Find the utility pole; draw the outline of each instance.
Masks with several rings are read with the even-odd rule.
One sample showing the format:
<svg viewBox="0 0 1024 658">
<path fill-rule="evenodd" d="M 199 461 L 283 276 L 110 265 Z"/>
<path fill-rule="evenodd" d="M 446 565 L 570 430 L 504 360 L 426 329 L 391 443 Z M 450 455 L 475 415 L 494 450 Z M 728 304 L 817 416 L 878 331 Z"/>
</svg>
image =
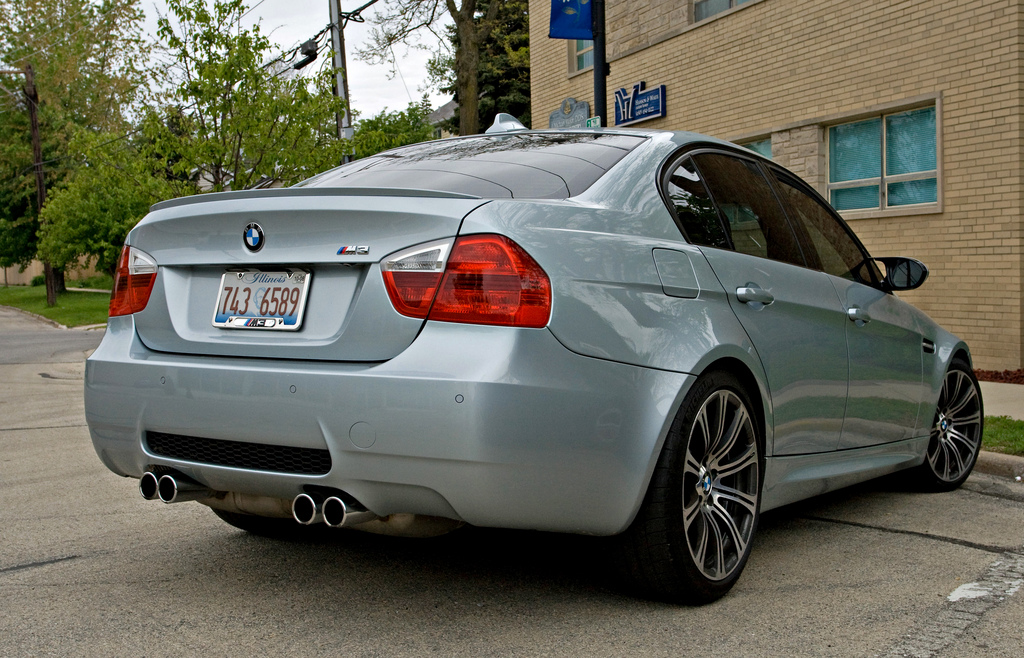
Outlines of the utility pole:
<svg viewBox="0 0 1024 658">
<path fill-rule="evenodd" d="M 344 29 L 341 6 L 341 0 L 329 0 L 332 41 L 334 55 L 333 62 L 336 73 L 335 87 L 336 95 L 347 104 L 337 116 L 339 139 L 351 139 L 352 132 L 348 102 L 349 96 L 347 80 L 347 70 L 344 37 Z M 351 162 L 351 156 L 346 154 L 343 162 Z"/>
<path fill-rule="evenodd" d="M 594 64 L 593 71 L 594 77 L 595 115 L 601 118 L 601 127 L 608 127 L 607 100 L 607 83 L 606 78 L 609 74 L 609 69 L 606 57 L 605 12 L 605 0 L 593 0 L 592 11 L 593 46 Z"/>
<path fill-rule="evenodd" d="M 38 96 L 34 81 L 34 72 L 31 64 L 26 63 L 23 71 L 13 70 L 5 70 L 0 73 L 24 74 L 25 78 L 24 92 L 28 107 L 36 184 L 37 211 L 40 215 L 41 223 L 41 212 L 46 200 L 46 192 L 42 158 L 41 141 L 37 110 L 38 102 Z M 47 302 L 47 306 L 55 306 L 58 287 L 63 287 L 57 279 L 57 272 L 49 262 L 43 262 Z"/>
<path fill-rule="evenodd" d="M 337 72 L 334 87 L 336 96 L 345 101 L 345 108 L 337 115 L 339 139 L 351 140 L 353 136 L 353 130 L 351 126 L 351 116 L 349 110 L 349 95 L 344 37 L 344 27 L 349 21 L 358 22 L 364 22 L 361 12 L 380 0 L 370 0 L 352 12 L 343 12 L 341 8 L 341 0 L 329 0 L 332 41 L 334 54 L 333 63 Z M 353 153 L 348 153 L 343 158 L 343 164 L 353 161 Z"/>
</svg>

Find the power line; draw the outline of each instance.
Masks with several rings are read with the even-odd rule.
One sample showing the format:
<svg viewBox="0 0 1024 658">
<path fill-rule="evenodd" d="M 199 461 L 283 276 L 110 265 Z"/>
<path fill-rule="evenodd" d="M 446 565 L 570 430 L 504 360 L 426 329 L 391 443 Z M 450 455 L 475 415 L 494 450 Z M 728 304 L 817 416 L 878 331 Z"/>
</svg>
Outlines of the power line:
<svg viewBox="0 0 1024 658">
<path fill-rule="evenodd" d="M 258 7 L 263 4 L 266 0 L 260 0 L 256 4 L 251 7 L 239 17 L 236 21 L 236 23 L 240 22 L 242 18 L 243 18 Z"/>
</svg>

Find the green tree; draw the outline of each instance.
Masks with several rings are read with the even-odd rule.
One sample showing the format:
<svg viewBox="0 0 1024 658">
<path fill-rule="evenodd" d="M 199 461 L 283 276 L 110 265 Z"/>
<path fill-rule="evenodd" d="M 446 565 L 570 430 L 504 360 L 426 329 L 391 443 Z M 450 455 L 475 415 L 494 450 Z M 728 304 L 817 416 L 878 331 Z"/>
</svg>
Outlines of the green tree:
<svg viewBox="0 0 1024 658">
<path fill-rule="evenodd" d="M 383 151 L 405 145 L 417 143 L 431 139 L 435 128 L 428 122 L 427 118 L 431 110 L 429 100 L 425 98 L 418 104 L 410 104 L 405 111 L 388 112 L 386 108 L 376 116 L 358 121 L 354 133 L 353 140 L 357 159 Z"/>
<path fill-rule="evenodd" d="M 162 158 L 162 166 L 174 179 L 194 181 L 202 190 L 244 189 L 268 176 L 290 184 L 340 162 L 347 146 L 336 138 L 335 114 L 344 104 L 331 94 L 331 71 L 324 71 L 312 80 L 280 75 L 260 63 L 269 59 L 273 46 L 257 25 L 248 30 L 237 25 L 248 7 L 240 0 L 168 0 L 167 6 L 174 18 L 160 18 L 158 33 L 172 58 L 169 70 L 173 87 L 170 105 L 146 118 L 144 131 L 150 144 L 146 155 Z"/>
<path fill-rule="evenodd" d="M 128 138 L 83 131 L 71 142 L 72 151 L 83 154 L 83 161 L 51 195 L 43 211 L 43 223 L 39 230 L 38 251 L 40 256 L 57 266 L 65 267 L 76 264 L 82 256 L 97 269 L 113 274 L 117 266 L 119 254 L 128 232 L 143 218 L 153 203 L 174 196 L 173 183 L 153 174 L 158 165 L 141 154 L 137 143 Z"/>
<path fill-rule="evenodd" d="M 478 113 L 480 58 L 481 49 L 487 45 L 497 24 L 497 18 L 507 0 L 461 0 L 461 5 L 456 5 L 455 0 L 386 0 L 384 7 L 373 20 L 375 26 L 372 31 L 370 45 L 356 54 L 370 63 L 394 62 L 394 46 L 400 44 L 414 44 L 421 30 L 435 31 L 446 13 L 454 23 L 455 51 L 451 59 L 456 91 L 460 105 L 459 109 L 461 134 L 469 135 L 480 132 Z"/>
<path fill-rule="evenodd" d="M 104 0 L 97 5 L 89 0 L 0 0 L 0 69 L 23 71 L 26 65 L 32 65 L 39 101 L 37 105 L 46 190 L 62 183 L 74 169 L 76 160 L 69 156 L 69 142 L 81 129 L 117 133 L 128 129 L 130 116 L 147 93 L 149 78 L 146 68 L 150 51 L 141 36 L 143 16 L 138 0 Z M 23 74 L 0 74 L 0 237 L 0 264 L 26 266 L 36 258 L 40 228 L 27 104 L 22 89 L 26 82 Z M 56 288 L 63 289 L 63 274 L 58 268 Z"/>
<path fill-rule="evenodd" d="M 503 112 L 513 115 L 527 127 L 531 126 L 531 120 L 528 0 L 504 0 L 503 6 L 495 20 L 495 25 L 490 38 L 480 50 L 478 126 L 483 127 L 490 125 L 497 114 Z M 443 51 L 436 54 L 427 65 L 431 81 L 441 92 L 455 95 L 455 100 L 461 102 L 456 83 L 454 55 Z M 444 127 L 452 133 L 463 134 L 460 123 L 461 115 L 455 115 Z M 450 26 L 447 36 L 453 46 L 457 44 L 457 35 Z M 489 0 L 479 0 L 480 10 L 485 12 Z"/>
</svg>

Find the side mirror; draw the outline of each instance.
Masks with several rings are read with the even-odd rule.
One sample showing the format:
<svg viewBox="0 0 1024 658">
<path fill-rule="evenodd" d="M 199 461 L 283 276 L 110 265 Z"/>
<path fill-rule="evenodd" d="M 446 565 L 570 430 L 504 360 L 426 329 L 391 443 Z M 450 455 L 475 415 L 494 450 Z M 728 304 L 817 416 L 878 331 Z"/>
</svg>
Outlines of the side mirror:
<svg viewBox="0 0 1024 658">
<path fill-rule="evenodd" d="M 916 289 L 925 282 L 929 274 L 928 268 L 921 262 L 912 258 L 900 257 L 873 258 L 876 263 L 881 265 L 884 273 L 882 280 L 882 287 L 888 291 L 904 291 Z"/>
</svg>

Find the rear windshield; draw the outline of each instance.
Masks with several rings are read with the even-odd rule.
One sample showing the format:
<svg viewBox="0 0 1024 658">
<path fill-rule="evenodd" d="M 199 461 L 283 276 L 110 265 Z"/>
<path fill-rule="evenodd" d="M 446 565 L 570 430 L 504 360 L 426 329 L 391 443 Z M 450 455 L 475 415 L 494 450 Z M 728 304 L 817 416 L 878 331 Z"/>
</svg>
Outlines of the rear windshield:
<svg viewBox="0 0 1024 658">
<path fill-rule="evenodd" d="M 574 196 L 584 191 L 645 138 L 636 136 L 586 133 L 516 133 L 433 141 L 400 148 L 352 162 L 299 183 L 300 187 L 351 187 L 420 189 L 467 194 L 484 198 L 530 198 L 559 199 Z"/>
</svg>

